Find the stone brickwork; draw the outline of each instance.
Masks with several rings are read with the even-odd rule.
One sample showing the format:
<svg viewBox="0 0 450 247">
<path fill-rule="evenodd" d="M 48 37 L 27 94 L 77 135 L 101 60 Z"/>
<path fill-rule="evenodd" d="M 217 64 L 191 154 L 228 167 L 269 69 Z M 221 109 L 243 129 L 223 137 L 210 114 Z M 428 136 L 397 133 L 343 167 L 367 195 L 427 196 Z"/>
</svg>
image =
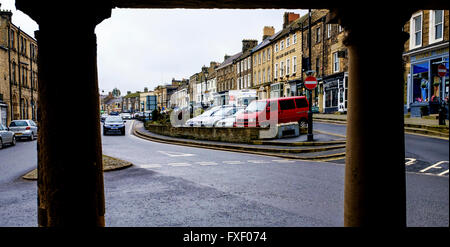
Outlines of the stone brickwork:
<svg viewBox="0 0 450 247">
<path fill-rule="evenodd" d="M 12 23 L 12 13 L 8 11 L 0 10 L 0 95 L 4 103 L 8 105 L 7 109 L 8 113 L 7 121 L 8 125 L 12 119 L 36 119 L 38 100 L 38 82 L 37 75 L 38 71 L 37 60 L 37 41 L 32 37 L 21 30 Z"/>
</svg>

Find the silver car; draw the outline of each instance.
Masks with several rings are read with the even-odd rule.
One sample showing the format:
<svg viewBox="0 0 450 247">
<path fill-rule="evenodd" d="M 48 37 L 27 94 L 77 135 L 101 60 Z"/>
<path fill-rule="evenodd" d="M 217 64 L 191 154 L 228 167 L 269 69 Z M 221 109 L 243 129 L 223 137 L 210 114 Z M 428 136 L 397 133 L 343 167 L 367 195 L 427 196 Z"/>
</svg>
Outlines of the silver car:
<svg viewBox="0 0 450 247">
<path fill-rule="evenodd" d="M 10 131 L 7 127 L 1 124 L 0 125 L 0 149 L 2 149 L 5 144 L 11 144 L 13 147 L 16 143 L 16 141 L 14 132 Z"/>
<path fill-rule="evenodd" d="M 32 141 L 37 137 L 38 133 L 38 128 L 37 126 L 33 120 L 13 120 L 10 124 L 9 129 L 15 133 L 16 139 L 24 139 L 24 138 L 29 140 Z"/>
</svg>

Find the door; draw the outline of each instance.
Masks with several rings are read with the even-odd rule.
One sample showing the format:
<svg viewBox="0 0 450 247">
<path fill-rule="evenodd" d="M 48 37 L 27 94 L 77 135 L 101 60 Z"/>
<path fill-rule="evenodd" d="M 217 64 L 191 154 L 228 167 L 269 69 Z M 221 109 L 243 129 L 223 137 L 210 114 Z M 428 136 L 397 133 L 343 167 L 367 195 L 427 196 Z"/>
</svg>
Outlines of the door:
<svg viewBox="0 0 450 247">
<path fill-rule="evenodd" d="M 308 118 L 308 113 L 309 107 L 306 98 L 297 98 L 295 99 L 296 107 L 296 112 L 295 110 L 296 116 L 296 121 L 298 121 L 303 118 Z"/>
</svg>

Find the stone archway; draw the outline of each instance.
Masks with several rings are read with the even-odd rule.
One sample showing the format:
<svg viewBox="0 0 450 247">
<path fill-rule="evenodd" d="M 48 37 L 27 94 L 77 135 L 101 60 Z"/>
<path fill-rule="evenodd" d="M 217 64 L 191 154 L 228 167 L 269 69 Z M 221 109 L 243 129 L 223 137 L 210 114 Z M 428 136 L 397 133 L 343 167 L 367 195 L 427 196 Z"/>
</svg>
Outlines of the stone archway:
<svg viewBox="0 0 450 247">
<path fill-rule="evenodd" d="M 38 120 L 42 130 L 38 139 L 39 147 L 38 153 L 39 181 L 38 220 L 40 226 L 79 225 L 103 226 L 105 209 L 101 153 L 96 56 L 95 26 L 110 15 L 112 7 L 127 8 L 298 8 L 329 8 L 333 14 L 328 23 L 339 23 L 347 32 L 346 44 L 349 50 L 349 95 L 346 167 L 345 184 L 344 221 L 346 226 L 370 226 L 383 225 L 393 227 L 406 227 L 406 207 L 404 161 L 403 96 L 402 49 L 406 37 L 402 30 L 405 18 L 417 9 L 448 9 L 446 2 L 438 0 L 407 4 L 412 7 L 392 7 L 387 1 L 377 2 L 363 9 L 354 10 L 349 1 L 270 1 L 182 1 L 134 0 L 96 1 L 83 10 L 83 18 L 79 18 L 79 13 L 72 2 L 61 4 L 56 9 L 45 1 L 16 0 L 16 7 L 38 22 L 40 30 L 36 33 L 39 46 L 39 107 Z M 78 131 L 85 145 L 77 146 L 82 141 L 77 139 L 66 142 L 64 151 L 56 133 L 64 131 L 57 123 L 63 111 L 59 103 L 65 100 L 57 93 L 68 89 L 75 83 L 86 98 L 80 107 L 87 109 L 86 126 Z M 382 63 L 384 68 L 383 77 L 392 80 L 391 89 L 382 96 L 389 100 L 379 101 L 380 95 L 371 86 L 378 84 L 382 78 L 375 76 L 374 69 Z M 64 67 L 59 62 L 59 51 L 71 46 L 72 57 Z M 59 83 L 67 67 L 77 67 L 79 72 L 63 85 Z M 389 167 L 393 172 L 379 176 L 379 167 Z M 389 120 L 390 127 L 380 126 L 380 119 Z M 69 162 L 65 160 L 66 155 L 77 157 Z M 375 148 L 373 144 L 382 147 L 383 155 Z M 64 24 L 64 29 L 58 28 L 56 21 Z M 387 163 L 382 158 L 387 156 L 392 157 Z M 77 153 L 84 153 L 83 157 L 76 156 Z M 81 178 L 85 183 L 79 184 Z M 66 41 L 61 45 L 60 40 Z"/>
</svg>

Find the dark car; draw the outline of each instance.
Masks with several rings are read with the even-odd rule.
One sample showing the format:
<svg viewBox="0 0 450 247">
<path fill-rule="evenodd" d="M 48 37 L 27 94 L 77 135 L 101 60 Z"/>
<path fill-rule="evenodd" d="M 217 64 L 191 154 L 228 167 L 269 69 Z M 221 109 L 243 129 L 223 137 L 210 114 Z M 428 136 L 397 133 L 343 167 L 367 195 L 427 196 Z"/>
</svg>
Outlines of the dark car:
<svg viewBox="0 0 450 247">
<path fill-rule="evenodd" d="M 110 133 L 116 134 L 125 135 L 125 121 L 119 116 L 110 116 L 106 118 L 104 123 L 103 126 L 103 135 L 106 135 Z"/>
</svg>

